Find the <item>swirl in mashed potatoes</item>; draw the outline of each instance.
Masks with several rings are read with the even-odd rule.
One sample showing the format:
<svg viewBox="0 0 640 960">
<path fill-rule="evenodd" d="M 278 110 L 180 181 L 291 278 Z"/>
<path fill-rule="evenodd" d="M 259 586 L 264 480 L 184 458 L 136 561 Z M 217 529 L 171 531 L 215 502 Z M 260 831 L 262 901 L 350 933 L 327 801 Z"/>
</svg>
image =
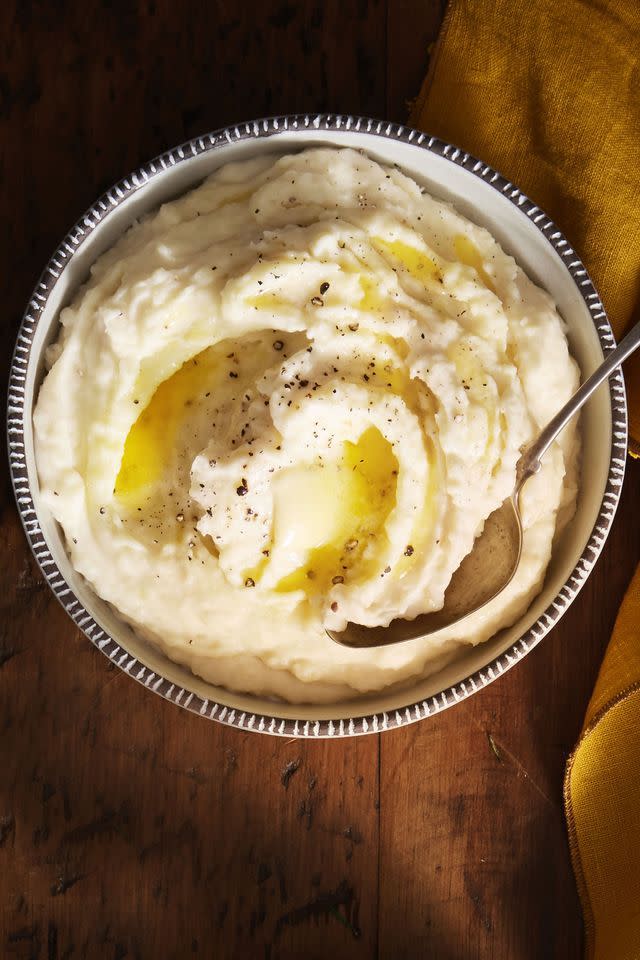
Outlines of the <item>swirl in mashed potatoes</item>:
<svg viewBox="0 0 640 960">
<path fill-rule="evenodd" d="M 575 430 L 567 429 L 523 494 L 524 551 L 515 580 L 498 598 L 462 624 L 425 639 L 381 649 L 353 650 L 337 646 L 324 632 L 352 622 L 378 626 L 442 607 L 446 587 L 491 513 L 512 490 L 519 450 L 570 396 L 578 382 L 560 318 L 549 296 L 533 284 L 488 233 L 421 189 L 412 179 L 353 150 L 315 148 L 294 155 L 229 164 L 188 194 L 135 225 L 94 265 L 89 282 L 61 314 L 62 330 L 35 411 L 36 452 L 43 497 L 64 530 L 74 567 L 143 635 L 205 679 L 239 690 L 273 694 L 295 701 L 332 701 L 399 682 L 433 669 L 462 643 L 479 643 L 519 617 L 541 587 L 560 511 L 567 516 L 575 499 Z"/>
</svg>

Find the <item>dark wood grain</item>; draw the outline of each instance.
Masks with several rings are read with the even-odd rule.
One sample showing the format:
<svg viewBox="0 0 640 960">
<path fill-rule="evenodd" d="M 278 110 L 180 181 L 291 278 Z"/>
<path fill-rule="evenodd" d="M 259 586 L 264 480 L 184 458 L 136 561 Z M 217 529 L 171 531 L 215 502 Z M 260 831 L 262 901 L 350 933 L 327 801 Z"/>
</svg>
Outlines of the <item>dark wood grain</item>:
<svg viewBox="0 0 640 960">
<path fill-rule="evenodd" d="M 387 89 L 386 93 L 387 115 L 399 121 L 405 121 L 412 105 L 420 90 L 428 66 L 430 54 L 435 44 L 448 0 L 390 0 L 388 5 L 387 26 L 387 58 L 386 73 Z"/>
<path fill-rule="evenodd" d="M 616 525 L 596 572 L 560 625 L 521 665 L 469 702 L 439 717 L 386 736 L 331 743 L 277 740 L 226 729 L 173 708 L 120 673 L 80 635 L 46 588 L 29 554 L 3 470 L 0 504 L 3 552 L 0 589 L 0 956 L 25 960 L 234 958 L 506 958 L 514 960 L 581 956 L 581 924 L 565 839 L 561 800 L 563 763 L 575 739 L 619 602 L 638 556 L 640 465 L 632 465 Z M 110 183 L 167 146 L 225 123 L 263 114 L 310 110 L 350 111 L 404 120 L 406 101 L 415 97 L 442 14 L 441 0 L 273 2 L 31 2 L 8 0 L 0 8 L 0 166 L 3 384 L 20 313 L 47 255 L 79 213 Z"/>
</svg>

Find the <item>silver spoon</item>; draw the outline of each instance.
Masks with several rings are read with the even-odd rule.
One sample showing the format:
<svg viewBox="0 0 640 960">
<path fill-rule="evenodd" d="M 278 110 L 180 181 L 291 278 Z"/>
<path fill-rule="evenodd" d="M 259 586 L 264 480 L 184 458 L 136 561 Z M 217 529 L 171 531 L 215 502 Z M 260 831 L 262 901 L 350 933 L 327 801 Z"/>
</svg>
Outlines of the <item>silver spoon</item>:
<svg viewBox="0 0 640 960">
<path fill-rule="evenodd" d="M 523 534 L 519 504 L 519 497 L 524 484 L 541 468 L 541 460 L 557 436 L 597 389 L 640 345 L 640 323 L 639 321 L 553 418 L 536 439 L 525 447 L 516 466 L 516 482 L 512 493 L 486 520 L 483 531 L 477 539 L 471 551 L 454 574 L 446 591 L 443 609 L 421 615 L 412 620 L 395 619 L 386 627 L 369 627 L 349 622 L 343 632 L 327 631 L 328 635 L 340 645 L 357 648 L 378 647 L 427 636 L 460 621 L 486 604 L 500 593 L 514 577 L 521 555 Z"/>
</svg>

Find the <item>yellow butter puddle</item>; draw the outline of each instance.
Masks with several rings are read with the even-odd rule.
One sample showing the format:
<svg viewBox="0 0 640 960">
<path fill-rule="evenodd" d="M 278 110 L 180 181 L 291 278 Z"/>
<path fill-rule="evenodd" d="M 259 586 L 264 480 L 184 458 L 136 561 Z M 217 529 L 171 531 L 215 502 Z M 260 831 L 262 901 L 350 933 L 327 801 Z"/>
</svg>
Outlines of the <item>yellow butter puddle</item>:
<svg viewBox="0 0 640 960">
<path fill-rule="evenodd" d="M 284 300 L 275 292 L 267 292 L 246 298 L 246 305 L 260 309 L 270 309 L 272 310 L 286 308 L 290 309 L 292 305 Z"/>
<path fill-rule="evenodd" d="M 400 264 L 403 270 L 416 280 L 422 283 L 427 287 L 435 281 L 439 282 L 443 279 L 440 269 L 435 261 L 428 253 L 399 240 L 393 241 L 387 241 L 381 238 L 374 238 L 373 245 L 382 255 L 389 255 Z M 495 294 L 495 286 L 493 280 L 485 269 L 484 262 L 479 250 L 465 234 L 458 234 L 454 239 L 454 248 L 456 256 L 461 263 L 474 269 L 482 283 Z"/>
<path fill-rule="evenodd" d="M 386 541 L 384 525 L 396 502 L 398 463 L 391 445 L 376 428 L 370 427 L 355 443 L 345 442 L 342 458 L 335 463 L 323 466 L 293 468 L 287 481 L 286 496 L 277 501 L 274 522 L 274 544 L 281 537 L 295 543 L 298 550 L 306 548 L 307 560 L 303 565 L 280 580 L 276 589 L 285 592 L 302 589 L 309 595 L 325 594 L 338 577 L 348 582 L 351 575 L 366 579 L 375 566 L 375 555 Z M 309 511 L 313 511 L 313 525 L 309 526 Z M 296 486 L 301 490 L 297 498 L 293 492 Z"/>
<path fill-rule="evenodd" d="M 373 313 L 382 311 L 387 301 L 379 295 L 378 288 L 378 284 L 365 274 L 360 277 L 360 284 L 362 291 L 362 295 L 360 300 L 357 305 L 357 308 L 365 312 Z"/>
<path fill-rule="evenodd" d="M 383 254 L 387 254 L 400 263 L 401 267 L 413 278 L 426 285 L 435 280 L 439 280 L 441 276 L 438 266 L 428 253 L 399 240 L 389 241 L 376 237 L 373 242 L 376 249 Z"/>
<path fill-rule="evenodd" d="M 473 243 L 464 234 L 458 234 L 454 239 L 454 247 L 456 255 L 462 263 L 473 268 L 482 282 L 489 290 L 495 294 L 495 287 L 492 279 L 487 273 L 484 267 L 482 258 L 480 253 Z"/>
<path fill-rule="evenodd" d="M 120 467 L 115 484 L 116 496 L 126 502 L 148 492 L 158 483 L 171 459 L 175 446 L 178 431 L 190 404 L 199 396 L 211 388 L 211 381 L 217 367 L 219 351 L 211 346 L 186 362 L 157 388 L 150 401 L 131 428 L 126 440 Z"/>
<path fill-rule="evenodd" d="M 418 249 L 400 240 L 388 241 L 375 236 L 372 240 L 373 247 L 383 256 L 398 264 L 402 270 L 426 287 L 441 278 L 440 270 L 435 262 L 427 252 Z M 362 291 L 362 296 L 357 306 L 360 310 L 367 312 L 382 313 L 389 304 L 388 298 L 379 294 L 379 283 L 371 276 L 363 273 L 360 278 L 360 284 Z"/>
</svg>

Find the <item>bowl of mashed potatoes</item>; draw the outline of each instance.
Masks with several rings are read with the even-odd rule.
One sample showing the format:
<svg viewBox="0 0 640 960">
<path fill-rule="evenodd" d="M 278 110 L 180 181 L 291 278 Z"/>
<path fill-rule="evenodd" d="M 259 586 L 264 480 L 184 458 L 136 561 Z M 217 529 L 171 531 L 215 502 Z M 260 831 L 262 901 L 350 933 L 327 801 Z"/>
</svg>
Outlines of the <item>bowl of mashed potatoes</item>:
<svg viewBox="0 0 640 960">
<path fill-rule="evenodd" d="M 472 548 L 486 518 L 512 490 L 519 451 L 546 423 L 614 343 L 605 312 L 577 255 L 543 212 L 492 169 L 458 149 L 406 127 L 353 117 L 300 116 L 258 121 L 216 132 L 169 151 L 113 187 L 85 214 L 56 251 L 36 288 L 18 336 L 10 381 L 9 434 L 12 475 L 26 534 L 46 579 L 71 616 L 95 645 L 140 683 L 199 714 L 248 729 L 292 736 L 340 736 L 390 728 L 430 715 L 475 692 L 519 660 L 548 632 L 580 590 L 604 543 L 619 497 L 627 442 L 624 392 L 620 373 L 590 401 L 579 423 L 566 428 L 523 493 L 524 545 L 517 576 L 496 599 L 460 623 L 429 637 L 378 649 L 348 649 L 326 635 L 350 622 L 378 626 L 440 608 L 451 576 Z"/>
</svg>

